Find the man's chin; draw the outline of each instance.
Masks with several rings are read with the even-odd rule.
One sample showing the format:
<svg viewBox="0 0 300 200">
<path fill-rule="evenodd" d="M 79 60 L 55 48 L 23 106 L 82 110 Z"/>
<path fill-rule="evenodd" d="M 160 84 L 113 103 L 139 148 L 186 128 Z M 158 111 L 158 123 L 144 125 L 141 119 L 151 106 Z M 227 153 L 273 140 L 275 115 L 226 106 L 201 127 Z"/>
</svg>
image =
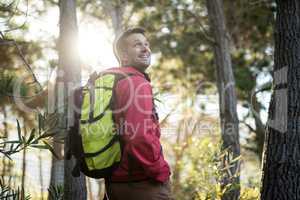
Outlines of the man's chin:
<svg viewBox="0 0 300 200">
<path fill-rule="evenodd" d="M 145 71 L 150 65 L 150 63 L 139 63 L 132 66 L 140 70 Z"/>
</svg>

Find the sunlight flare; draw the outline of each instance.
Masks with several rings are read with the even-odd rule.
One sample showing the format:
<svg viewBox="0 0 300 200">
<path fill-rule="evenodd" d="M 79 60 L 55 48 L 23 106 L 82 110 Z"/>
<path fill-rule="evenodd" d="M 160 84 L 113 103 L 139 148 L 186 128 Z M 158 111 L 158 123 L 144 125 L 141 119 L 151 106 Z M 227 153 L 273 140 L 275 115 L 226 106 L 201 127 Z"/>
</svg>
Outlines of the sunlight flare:
<svg viewBox="0 0 300 200">
<path fill-rule="evenodd" d="M 113 67 L 117 66 L 117 61 L 114 56 L 113 52 L 112 43 L 114 38 L 114 34 L 104 25 L 100 26 L 92 25 L 86 26 L 88 25 L 82 25 L 79 29 L 79 40 L 78 45 L 80 57 L 83 64 L 83 68 L 89 71 L 94 71 L 94 70 L 98 71 L 106 68 Z"/>
</svg>

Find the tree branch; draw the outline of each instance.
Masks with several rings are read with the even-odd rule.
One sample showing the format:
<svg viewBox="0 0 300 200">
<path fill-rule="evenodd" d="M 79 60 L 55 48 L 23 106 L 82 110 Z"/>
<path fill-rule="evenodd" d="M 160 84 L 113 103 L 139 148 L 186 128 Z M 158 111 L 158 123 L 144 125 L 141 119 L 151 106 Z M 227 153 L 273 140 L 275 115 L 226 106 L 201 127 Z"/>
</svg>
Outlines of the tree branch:
<svg viewBox="0 0 300 200">
<path fill-rule="evenodd" d="M 1 41 L 2 40 L 7 42 L 11 42 L 16 48 L 18 52 L 18 54 L 22 60 L 25 65 L 26 68 L 29 72 L 33 78 L 35 83 L 37 83 L 40 90 L 42 90 L 42 86 L 41 85 L 38 81 L 31 67 L 26 60 L 24 55 L 23 54 L 16 41 L 12 39 L 6 39 L 3 33 L 0 30 L 0 35 L 2 39 L 1 38 L 0 43 Z"/>
<path fill-rule="evenodd" d="M 187 9 L 187 13 L 191 15 L 191 17 L 195 18 L 201 30 L 201 32 L 205 40 L 209 43 L 215 45 L 213 44 L 217 44 L 216 43 L 213 38 L 209 36 L 210 34 L 208 30 L 206 30 L 206 29 L 201 22 L 202 19 L 194 13 L 188 10 Z"/>
<path fill-rule="evenodd" d="M 239 122 L 245 125 L 249 128 L 250 131 L 255 133 L 256 131 L 252 126 L 248 124 L 243 120 L 244 121 L 241 121 Z"/>
</svg>

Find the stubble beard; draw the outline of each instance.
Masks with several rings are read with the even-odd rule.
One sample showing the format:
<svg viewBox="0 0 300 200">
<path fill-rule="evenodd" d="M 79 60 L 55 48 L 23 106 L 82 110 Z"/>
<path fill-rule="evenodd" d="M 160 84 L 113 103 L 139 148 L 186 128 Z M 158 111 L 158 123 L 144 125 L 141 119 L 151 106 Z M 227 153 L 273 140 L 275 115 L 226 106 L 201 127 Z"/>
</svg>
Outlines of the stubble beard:
<svg viewBox="0 0 300 200">
<path fill-rule="evenodd" d="M 144 60 L 145 59 L 138 58 L 134 60 L 133 68 L 134 67 L 135 67 L 143 71 L 144 71 L 150 66 L 151 62 L 151 55 L 150 57 Z"/>
</svg>

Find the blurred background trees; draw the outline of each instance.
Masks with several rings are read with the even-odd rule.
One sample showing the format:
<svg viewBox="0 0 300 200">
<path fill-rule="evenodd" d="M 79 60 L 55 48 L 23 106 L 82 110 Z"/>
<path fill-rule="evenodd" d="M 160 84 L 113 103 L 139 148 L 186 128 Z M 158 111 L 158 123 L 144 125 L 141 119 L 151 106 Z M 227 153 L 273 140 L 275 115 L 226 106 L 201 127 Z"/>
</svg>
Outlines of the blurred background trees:
<svg viewBox="0 0 300 200">
<path fill-rule="evenodd" d="M 88 1 L 76 0 L 79 35 L 78 47 L 81 61 L 82 83 L 86 81 L 88 74 L 95 70 L 101 71 L 106 68 L 117 66 L 117 62 L 113 56 L 111 45 L 115 36 L 121 31 L 131 26 L 141 26 L 145 28 L 149 37 L 153 54 L 152 66 L 149 70 L 157 99 L 157 105 L 162 127 L 162 136 L 165 152 L 172 168 L 173 187 L 176 199 L 221 199 L 225 191 L 222 185 L 222 159 L 226 153 L 221 147 L 224 140 L 221 136 L 221 120 L 219 116 L 218 86 L 221 80 L 216 71 L 213 48 L 216 42 L 208 14 L 207 5 L 205 0 L 149 1 L 114 0 Z M 18 137 L 16 123 L 18 118 L 22 129 L 22 136 L 38 125 L 38 121 L 47 121 L 47 116 L 53 116 L 48 112 L 49 106 L 43 102 L 48 98 L 31 98 L 37 94 L 46 97 L 54 94 L 51 88 L 55 82 L 59 59 L 59 0 L 50 0 L 42 1 L 34 0 L 20 1 L 8 0 L 0 3 L 0 73 L 0 83 L 1 137 L 3 141 Z M 232 73 L 235 80 L 235 88 L 241 150 L 241 157 L 233 156 L 231 165 L 240 164 L 241 172 L 231 176 L 240 176 L 240 199 L 256 199 L 258 195 L 259 172 L 262 155 L 266 119 L 271 87 L 271 72 L 273 64 L 273 26 L 276 4 L 272 1 L 235 1 L 223 0 L 223 8 L 227 30 L 228 48 L 226 52 L 231 58 Z M 13 188 L 21 185 L 22 175 L 24 178 L 25 192 L 30 193 L 33 199 L 46 199 L 50 182 L 54 185 L 54 180 L 50 180 L 51 168 L 57 160 L 61 165 L 62 161 L 55 158 L 51 161 L 49 152 L 27 149 L 27 154 L 17 153 L 12 162 L 3 156 L 0 166 L 0 173 L 7 184 Z M 21 111 L 13 97 L 13 88 L 20 77 L 24 77 L 21 87 L 22 100 L 29 102 L 35 108 L 33 112 Z M 103 193 L 103 181 L 99 181 L 87 179 L 88 199 L 98 199 Z M 63 167 L 52 167 L 52 175 L 56 172 L 63 182 Z M 58 158 L 62 159 L 63 147 L 58 148 L 53 144 Z M 37 111 L 46 115 L 42 120 L 38 120 Z M 28 67 L 30 66 L 41 86 L 37 83 Z M 27 186 L 32 179 L 35 185 Z M 54 140 L 61 142 L 59 138 Z M 20 51 L 25 59 L 25 63 Z"/>
</svg>

